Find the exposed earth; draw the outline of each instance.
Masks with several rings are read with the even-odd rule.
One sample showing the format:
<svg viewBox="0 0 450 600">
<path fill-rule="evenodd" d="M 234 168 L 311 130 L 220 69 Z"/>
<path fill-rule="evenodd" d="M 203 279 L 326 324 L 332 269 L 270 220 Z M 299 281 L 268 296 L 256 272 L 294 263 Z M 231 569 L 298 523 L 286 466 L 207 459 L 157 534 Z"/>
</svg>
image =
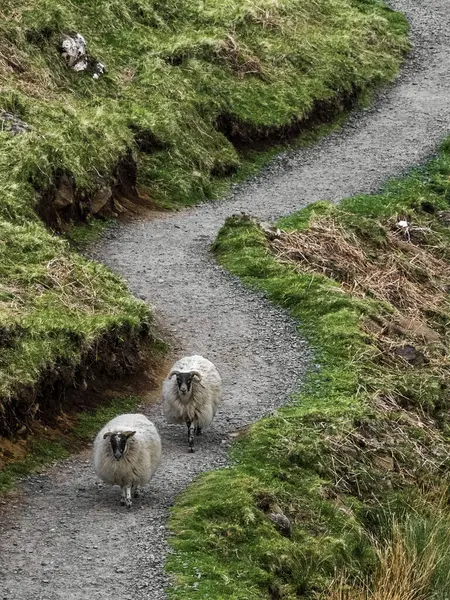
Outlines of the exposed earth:
<svg viewBox="0 0 450 600">
<path fill-rule="evenodd" d="M 286 402 L 291 392 L 300 386 L 303 373 L 313 359 L 305 343 L 297 335 L 295 322 L 259 295 L 248 291 L 215 264 L 208 250 L 226 216 L 245 211 L 264 221 L 285 215 L 319 199 L 338 201 L 346 196 L 374 191 L 386 180 L 425 160 L 450 131 L 450 9 L 448 0 L 392 0 L 393 8 L 405 12 L 412 27 L 413 50 L 396 82 L 378 95 L 372 108 L 354 114 L 342 130 L 329 136 L 311 148 L 280 155 L 259 176 L 234 189 L 228 199 L 148 220 L 137 220 L 112 227 L 90 253 L 124 277 L 135 294 L 147 300 L 177 342 L 174 358 L 199 352 L 215 362 L 224 379 L 225 399 L 212 427 L 198 440 L 196 454 L 187 454 L 187 436 L 183 427 L 165 425 L 159 404 L 151 404 L 143 409 L 159 428 L 163 444 L 163 462 L 147 490 L 129 511 L 119 505 L 119 490 L 103 486 L 94 475 L 89 451 L 63 462 L 40 475 L 27 478 L 11 501 L 5 502 L 0 513 L 0 598 L 11 600 L 79 600 L 114 597 L 158 600 L 165 597 L 164 587 L 169 583 L 163 569 L 167 549 L 167 514 L 178 493 L 199 473 L 226 464 L 228 447 L 235 432 Z"/>
</svg>

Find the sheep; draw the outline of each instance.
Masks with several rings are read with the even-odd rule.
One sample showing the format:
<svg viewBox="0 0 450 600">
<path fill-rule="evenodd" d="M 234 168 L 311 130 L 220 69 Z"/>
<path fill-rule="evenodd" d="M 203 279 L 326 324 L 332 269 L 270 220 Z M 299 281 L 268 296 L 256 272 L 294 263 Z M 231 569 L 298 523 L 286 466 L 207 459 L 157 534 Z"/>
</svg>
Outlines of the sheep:
<svg viewBox="0 0 450 600">
<path fill-rule="evenodd" d="M 137 498 L 140 492 L 139 488 L 149 482 L 158 466 L 161 456 L 161 441 L 157 430 L 153 423 L 141 414 L 122 414 L 109 421 L 100 431 L 97 435 L 94 442 L 94 466 L 97 476 L 108 484 L 121 486 L 121 504 L 130 509 L 132 505 L 131 492 Z"/>
<path fill-rule="evenodd" d="M 164 381 L 162 389 L 163 401 L 163 410 L 166 420 L 170 423 L 182 424 L 186 422 L 188 429 L 188 449 L 189 453 L 194 453 L 194 433 L 200 435 L 202 429 L 211 424 L 222 398 L 222 379 L 213 363 L 199 355 L 182 358 L 173 365 L 167 377 Z"/>
</svg>

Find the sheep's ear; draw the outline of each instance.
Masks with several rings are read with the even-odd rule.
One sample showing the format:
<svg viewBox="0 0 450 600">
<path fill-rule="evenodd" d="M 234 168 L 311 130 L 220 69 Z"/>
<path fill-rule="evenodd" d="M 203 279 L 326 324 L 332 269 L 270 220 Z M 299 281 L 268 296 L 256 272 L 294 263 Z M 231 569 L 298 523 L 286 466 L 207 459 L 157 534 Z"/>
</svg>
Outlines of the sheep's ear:
<svg viewBox="0 0 450 600">
<path fill-rule="evenodd" d="M 111 436 L 111 432 L 108 432 L 104 434 L 103 439 L 105 439 Z"/>
<path fill-rule="evenodd" d="M 178 375 L 179 372 L 177 371 L 172 371 L 168 374 L 167 379 L 169 379 L 170 380 L 173 376 Z"/>
<path fill-rule="evenodd" d="M 126 431 L 128 432 L 123 432 L 127 439 L 129 439 L 133 437 L 136 432 L 137 431 Z"/>
</svg>

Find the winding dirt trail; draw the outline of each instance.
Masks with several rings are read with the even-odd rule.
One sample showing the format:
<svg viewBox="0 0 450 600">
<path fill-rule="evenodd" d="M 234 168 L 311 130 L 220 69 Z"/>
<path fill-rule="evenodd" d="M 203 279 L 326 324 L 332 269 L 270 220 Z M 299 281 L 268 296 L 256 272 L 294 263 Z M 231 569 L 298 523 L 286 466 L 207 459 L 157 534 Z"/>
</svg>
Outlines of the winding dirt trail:
<svg viewBox="0 0 450 600">
<path fill-rule="evenodd" d="M 93 255 L 124 276 L 133 291 L 148 300 L 178 341 L 177 356 L 197 352 L 212 358 L 224 377 L 225 400 L 212 429 L 200 438 L 195 455 L 187 454 L 184 428 L 165 426 L 158 406 L 151 406 L 147 411 L 162 433 L 164 461 L 148 490 L 129 512 L 118 505 L 119 492 L 100 485 L 92 471 L 90 452 L 61 463 L 43 475 L 30 477 L 22 484 L 22 500 L 5 508 L 0 516 L 0 600 L 91 600 L 118 596 L 132 600 L 165 598 L 164 587 L 168 583 L 162 567 L 167 548 L 166 524 L 168 509 L 177 495 L 198 473 L 225 464 L 231 433 L 283 404 L 299 383 L 310 359 L 306 346 L 296 335 L 295 324 L 286 314 L 271 306 L 263 297 L 249 292 L 214 264 L 207 249 L 227 216 L 244 210 L 264 220 L 286 214 L 318 199 L 338 200 L 352 194 L 374 191 L 389 176 L 397 175 L 435 151 L 437 143 L 450 132 L 450 0 L 394 0 L 391 6 L 408 14 L 416 49 L 395 84 L 381 94 L 372 109 L 354 115 L 343 130 L 326 138 L 312 148 L 280 156 L 258 177 L 235 190 L 228 200 L 209 204 L 152 221 L 135 222 L 113 228 L 93 251 Z"/>
</svg>

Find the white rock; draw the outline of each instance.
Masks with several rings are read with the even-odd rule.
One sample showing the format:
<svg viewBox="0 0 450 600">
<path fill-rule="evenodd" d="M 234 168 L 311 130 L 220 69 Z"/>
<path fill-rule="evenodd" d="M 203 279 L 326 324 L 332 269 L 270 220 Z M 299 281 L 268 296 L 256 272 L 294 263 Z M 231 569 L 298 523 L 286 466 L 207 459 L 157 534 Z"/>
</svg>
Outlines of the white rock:
<svg viewBox="0 0 450 600">
<path fill-rule="evenodd" d="M 94 61 L 87 54 L 85 37 L 78 33 L 73 35 L 65 35 L 61 45 L 62 55 L 71 69 L 77 72 L 85 71 L 89 69 L 93 71 L 92 78 L 97 79 L 107 71 L 103 63 Z"/>
</svg>

